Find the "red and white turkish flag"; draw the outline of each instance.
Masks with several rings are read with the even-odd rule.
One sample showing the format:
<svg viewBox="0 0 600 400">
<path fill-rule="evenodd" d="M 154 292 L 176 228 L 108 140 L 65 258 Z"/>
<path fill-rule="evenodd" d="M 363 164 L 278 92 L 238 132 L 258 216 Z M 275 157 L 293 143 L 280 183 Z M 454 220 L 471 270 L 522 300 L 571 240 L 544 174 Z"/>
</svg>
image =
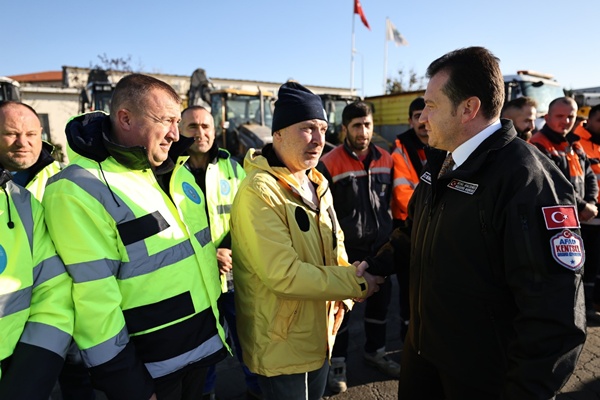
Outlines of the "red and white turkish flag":
<svg viewBox="0 0 600 400">
<path fill-rule="evenodd" d="M 370 30 L 370 27 L 362 8 L 362 7 L 359 0 L 355 0 L 354 3 L 354 13 L 359 15 L 363 24 Z"/>
<path fill-rule="evenodd" d="M 547 229 L 579 228 L 580 226 L 578 218 L 578 214 L 575 206 L 568 206 L 560 206 L 542 207 L 545 222 Z"/>
</svg>

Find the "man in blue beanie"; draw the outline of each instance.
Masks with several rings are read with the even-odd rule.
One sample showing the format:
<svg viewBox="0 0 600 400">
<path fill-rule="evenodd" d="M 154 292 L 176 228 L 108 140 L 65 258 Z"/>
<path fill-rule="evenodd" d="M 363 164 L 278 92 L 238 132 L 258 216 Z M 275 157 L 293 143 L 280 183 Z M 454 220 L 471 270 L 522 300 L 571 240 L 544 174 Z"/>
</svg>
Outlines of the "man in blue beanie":
<svg viewBox="0 0 600 400">
<path fill-rule="evenodd" d="M 356 277 L 356 268 L 348 263 L 343 241 L 343 233 L 337 220 L 327 180 L 315 169 L 323 149 L 327 120 L 320 98 L 298 83 L 286 82 L 279 90 L 272 123 L 273 143 L 265 146 L 261 152 L 251 149 L 243 162 L 247 176 L 240 186 L 233 203 L 231 214 L 232 253 L 236 286 L 236 306 L 238 329 L 245 365 L 257 375 L 265 400 L 280 399 L 293 400 L 320 399 L 324 393 L 334 339 L 346 309 L 352 303 L 342 301 L 351 298 L 365 298 L 377 291 L 383 279 L 367 274 L 362 278 Z"/>
</svg>

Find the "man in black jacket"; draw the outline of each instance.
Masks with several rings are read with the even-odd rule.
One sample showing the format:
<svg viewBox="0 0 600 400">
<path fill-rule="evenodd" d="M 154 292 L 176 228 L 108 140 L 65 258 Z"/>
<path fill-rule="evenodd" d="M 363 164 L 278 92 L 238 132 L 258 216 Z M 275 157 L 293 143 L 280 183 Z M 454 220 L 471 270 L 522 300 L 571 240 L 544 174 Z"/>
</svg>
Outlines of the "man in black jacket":
<svg viewBox="0 0 600 400">
<path fill-rule="evenodd" d="M 485 48 L 473 47 L 453 51 L 434 61 L 426 71 L 430 79 L 425 95 L 426 106 L 421 117 L 429 132 L 429 144 L 434 147 L 427 157 L 428 162 L 409 205 L 411 282 L 410 287 L 411 322 L 404 347 L 399 388 L 400 399 L 551 399 L 566 382 L 573 370 L 585 339 L 585 313 L 581 276 L 584 254 L 573 188 L 552 162 L 534 147 L 517 138 L 512 122 L 498 119 L 504 96 L 504 86 L 497 58 Z M 369 272 L 385 273 L 373 258 Z"/>
</svg>

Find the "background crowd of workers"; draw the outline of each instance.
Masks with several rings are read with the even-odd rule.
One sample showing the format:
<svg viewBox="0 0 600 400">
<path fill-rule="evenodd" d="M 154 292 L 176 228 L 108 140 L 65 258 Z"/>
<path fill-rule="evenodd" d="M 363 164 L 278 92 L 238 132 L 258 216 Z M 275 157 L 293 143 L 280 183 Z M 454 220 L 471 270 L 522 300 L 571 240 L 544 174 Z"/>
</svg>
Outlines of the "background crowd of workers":
<svg viewBox="0 0 600 400">
<path fill-rule="evenodd" d="M 597 207 L 600 172 L 600 106 L 592 107 L 586 120 L 577 121 L 577 104 L 568 96 L 551 102 L 543 129 L 535 130 L 535 102 L 523 97 L 504 104 L 504 86 L 498 59 L 484 47 L 470 47 L 451 52 L 430 63 L 426 95 L 412 102 L 407 116 L 411 129 L 398 135 L 393 151 L 374 145 L 372 109 L 360 100 L 345 107 L 342 120 L 345 142 L 322 157 L 328 120 L 319 97 L 294 81 L 280 87 L 272 121 L 273 143 L 247 153 L 242 165 L 216 144 L 214 121 L 208 110 L 196 105 L 181 111 L 181 99 L 167 83 L 139 73 L 121 78 L 114 91 L 109 114 L 94 112 L 72 118 L 66 125 L 70 162 L 63 166 L 53 159 L 34 108 L 18 102 L 0 102 L 0 399 L 47 399 L 58 381 L 64 399 L 91 400 L 98 389 L 110 399 L 215 399 L 215 365 L 234 351 L 243 370 L 249 399 L 321 399 L 328 385 L 334 393 L 346 390 L 347 327 L 354 301 L 365 301 L 363 361 L 398 380 L 400 399 L 552 399 L 571 375 L 586 337 L 586 317 L 597 317 L 600 310 L 600 220 Z M 400 301 L 402 351 L 401 365 L 386 356 L 386 325 L 389 301 Z M 391 299 L 391 276 L 398 278 L 400 299 Z"/>
</svg>

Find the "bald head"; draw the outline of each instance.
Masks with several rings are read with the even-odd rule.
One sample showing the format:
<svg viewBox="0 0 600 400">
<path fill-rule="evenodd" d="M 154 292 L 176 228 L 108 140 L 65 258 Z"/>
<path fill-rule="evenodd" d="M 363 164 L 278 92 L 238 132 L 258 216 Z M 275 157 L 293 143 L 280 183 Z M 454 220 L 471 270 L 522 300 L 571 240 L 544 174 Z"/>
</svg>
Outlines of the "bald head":
<svg viewBox="0 0 600 400">
<path fill-rule="evenodd" d="M 0 165 L 10 171 L 21 171 L 30 168 L 38 159 L 40 155 L 42 147 L 42 126 L 35 110 L 29 106 L 18 102 L 2 102 L 0 105 Z"/>
</svg>

